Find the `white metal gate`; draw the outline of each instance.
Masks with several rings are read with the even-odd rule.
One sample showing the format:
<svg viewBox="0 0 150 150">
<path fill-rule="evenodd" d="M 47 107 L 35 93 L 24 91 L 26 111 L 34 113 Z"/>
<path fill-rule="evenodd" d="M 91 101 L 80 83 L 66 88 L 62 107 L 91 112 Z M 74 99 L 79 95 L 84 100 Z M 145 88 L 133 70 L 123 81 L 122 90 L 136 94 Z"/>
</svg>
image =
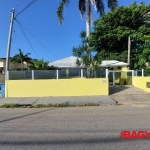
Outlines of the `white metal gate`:
<svg viewBox="0 0 150 150">
<path fill-rule="evenodd" d="M 109 80 L 109 84 L 112 85 L 133 85 L 133 83 L 134 79 L 133 81 L 134 75 L 134 70 L 109 70 L 108 78 Z"/>
</svg>

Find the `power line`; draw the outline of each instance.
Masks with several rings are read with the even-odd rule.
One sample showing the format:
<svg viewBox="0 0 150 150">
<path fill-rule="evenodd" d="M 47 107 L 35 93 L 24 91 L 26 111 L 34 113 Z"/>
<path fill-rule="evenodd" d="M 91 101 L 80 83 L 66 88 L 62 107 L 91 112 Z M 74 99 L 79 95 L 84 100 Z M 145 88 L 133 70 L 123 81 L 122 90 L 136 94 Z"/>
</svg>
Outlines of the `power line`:
<svg viewBox="0 0 150 150">
<path fill-rule="evenodd" d="M 20 0 L 20 1 L 17 5 L 16 3 L 15 9 L 18 14 L 18 10 L 17 10 L 19 6 L 20 6 L 23 1 L 24 0 Z"/>
<path fill-rule="evenodd" d="M 36 55 L 39 57 L 39 55 L 35 52 L 34 48 L 31 44 L 31 43 L 28 38 L 20 24 L 17 22 L 22 32 L 28 43 Z"/>
<path fill-rule="evenodd" d="M 24 0 L 20 0 L 20 2 L 14 7 L 17 9 L 23 1 Z"/>
<path fill-rule="evenodd" d="M 42 43 L 28 30 L 16 19 L 17 23 L 29 33 L 40 45 L 44 47 L 47 51 L 58 59 L 58 57 L 53 53 Z"/>
<path fill-rule="evenodd" d="M 19 12 L 16 16 L 16 17 L 26 10 L 28 8 L 34 4 L 37 0 L 32 0 L 28 5 Z"/>
</svg>

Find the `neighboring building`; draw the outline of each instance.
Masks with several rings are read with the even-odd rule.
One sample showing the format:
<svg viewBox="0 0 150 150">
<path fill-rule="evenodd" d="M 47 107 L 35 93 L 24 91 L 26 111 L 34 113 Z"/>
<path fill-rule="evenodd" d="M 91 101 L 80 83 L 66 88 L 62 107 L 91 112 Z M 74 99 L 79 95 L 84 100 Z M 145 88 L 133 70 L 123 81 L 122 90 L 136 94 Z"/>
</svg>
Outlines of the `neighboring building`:
<svg viewBox="0 0 150 150">
<path fill-rule="evenodd" d="M 4 70 L 5 67 L 4 67 L 6 63 L 4 62 L 6 62 L 5 59 L 6 58 L 0 58 L 0 74 L 4 73 L 5 68 Z"/>
<path fill-rule="evenodd" d="M 65 58 L 51 62 L 49 62 L 48 66 L 52 66 L 57 67 L 61 69 L 68 68 L 68 69 L 71 68 L 87 68 L 83 66 L 77 66 L 76 61 L 78 59 L 80 60 L 82 58 L 76 58 L 78 57 L 72 56 Z M 113 68 L 115 70 L 119 69 L 122 70 L 123 68 L 127 68 L 128 64 L 124 62 L 122 62 L 115 60 L 104 60 L 106 61 L 102 61 L 102 64 L 101 62 L 100 67 Z"/>
<path fill-rule="evenodd" d="M 145 64 L 147 67 L 150 66 L 150 62 L 146 62 Z"/>
<path fill-rule="evenodd" d="M 81 59 L 74 56 L 69 56 L 71 57 L 68 57 L 58 60 L 51 62 L 48 63 L 49 68 L 51 66 L 53 66 L 59 68 L 59 70 L 60 78 L 71 77 L 81 76 L 81 68 L 86 68 L 82 66 L 77 66 L 76 62 L 78 58 L 79 60 Z"/>
<path fill-rule="evenodd" d="M 122 62 L 115 60 L 104 60 L 106 61 L 101 61 L 103 62 L 99 65 L 102 67 L 104 67 L 109 68 L 107 67 L 112 68 L 114 69 L 112 70 L 125 70 L 123 69 L 127 70 L 128 63 Z"/>
<path fill-rule="evenodd" d="M 78 58 L 79 60 L 81 59 L 74 56 L 69 56 L 71 57 L 68 57 L 58 60 L 51 62 L 49 62 L 48 66 L 52 66 L 60 68 L 83 68 L 83 66 L 79 67 L 81 66 L 77 66 L 76 61 Z"/>
<path fill-rule="evenodd" d="M 77 66 L 76 61 L 77 59 L 81 59 L 82 58 L 78 58 L 74 56 L 70 56 L 70 57 L 65 58 L 51 62 L 47 65 L 49 66 L 53 66 L 58 68 L 62 71 L 59 72 L 63 72 L 64 75 L 62 76 L 70 76 L 74 74 L 75 75 L 80 74 L 81 72 L 81 68 L 87 68 L 83 66 Z M 127 70 L 127 68 L 128 64 L 124 62 L 122 62 L 115 60 L 109 60 L 107 61 L 102 61 L 102 64 L 101 62 L 100 67 L 105 68 L 116 70 Z"/>
<path fill-rule="evenodd" d="M 11 63 L 10 61 L 9 66 L 9 70 L 22 70 L 22 64 L 20 63 Z M 0 73 L 3 74 L 5 73 L 6 63 L 6 58 L 0 58 Z M 24 69 L 27 69 L 27 63 L 24 63 Z"/>
</svg>

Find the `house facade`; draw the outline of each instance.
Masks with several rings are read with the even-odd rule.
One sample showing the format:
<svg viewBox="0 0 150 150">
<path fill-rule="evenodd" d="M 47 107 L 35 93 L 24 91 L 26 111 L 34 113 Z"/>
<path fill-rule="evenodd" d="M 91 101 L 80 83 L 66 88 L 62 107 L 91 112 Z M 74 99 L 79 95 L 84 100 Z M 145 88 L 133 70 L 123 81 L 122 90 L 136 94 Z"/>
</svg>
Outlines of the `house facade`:
<svg viewBox="0 0 150 150">
<path fill-rule="evenodd" d="M 9 70 L 22 70 L 22 66 L 23 67 L 21 63 L 14 63 L 10 62 L 9 65 Z M 5 69 L 6 71 L 5 67 L 6 69 L 6 58 L 0 58 L 0 74 L 5 74 Z M 24 69 L 27 69 L 27 63 L 24 62 Z"/>
</svg>

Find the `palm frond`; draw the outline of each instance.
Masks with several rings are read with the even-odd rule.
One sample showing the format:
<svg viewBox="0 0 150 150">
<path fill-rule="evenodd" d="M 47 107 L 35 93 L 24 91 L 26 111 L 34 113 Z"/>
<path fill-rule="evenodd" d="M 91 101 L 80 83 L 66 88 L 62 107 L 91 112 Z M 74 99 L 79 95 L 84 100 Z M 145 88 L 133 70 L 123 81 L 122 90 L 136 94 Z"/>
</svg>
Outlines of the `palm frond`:
<svg viewBox="0 0 150 150">
<path fill-rule="evenodd" d="M 91 4 L 94 5 L 95 10 L 97 11 L 97 0 L 90 0 Z"/>
<path fill-rule="evenodd" d="M 27 53 L 26 55 L 25 53 L 25 57 L 29 57 L 27 56 L 31 55 L 31 53 Z"/>
<path fill-rule="evenodd" d="M 100 13 L 101 16 L 104 12 L 104 7 L 105 9 L 104 5 L 103 0 L 96 0 L 96 6 L 97 4 L 96 8 L 97 6 L 97 12 Z"/>
<path fill-rule="evenodd" d="M 84 14 L 85 14 L 86 10 L 86 0 L 79 0 L 79 9 L 81 16 L 82 18 Z"/>
<path fill-rule="evenodd" d="M 89 25 L 92 25 L 93 18 L 92 13 L 91 3 L 87 3 L 86 10 L 86 18 Z"/>
<path fill-rule="evenodd" d="M 29 53 L 28 53 L 24 55 L 21 49 L 19 49 L 19 53 L 14 56 L 11 58 L 11 62 L 18 63 L 23 63 L 24 62 L 31 63 L 32 60 L 33 59 L 27 56 L 31 54 Z"/>
<path fill-rule="evenodd" d="M 58 7 L 56 12 L 57 16 L 58 19 L 60 24 L 63 24 L 64 18 L 63 16 L 64 12 L 64 8 L 69 2 L 69 0 L 61 0 L 61 3 L 60 1 L 59 7 Z"/>
<path fill-rule="evenodd" d="M 118 0 L 108 0 L 108 9 L 109 7 L 112 11 L 113 10 L 118 7 Z"/>
</svg>

